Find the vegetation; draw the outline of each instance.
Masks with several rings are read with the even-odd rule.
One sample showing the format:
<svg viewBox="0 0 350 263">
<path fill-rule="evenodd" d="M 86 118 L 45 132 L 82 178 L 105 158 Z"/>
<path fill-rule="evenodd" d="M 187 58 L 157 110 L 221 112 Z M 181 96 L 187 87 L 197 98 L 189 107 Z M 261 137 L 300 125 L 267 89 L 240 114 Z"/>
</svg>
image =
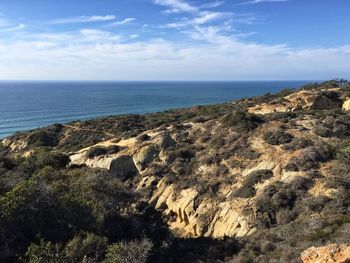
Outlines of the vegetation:
<svg viewBox="0 0 350 263">
<path fill-rule="evenodd" d="M 114 116 L 64 125 L 57 124 L 49 127 L 17 134 L 0 144 L 0 262 L 107 262 L 299 262 L 299 254 L 310 246 L 348 242 L 350 210 L 350 114 L 340 109 L 315 109 L 307 108 L 292 112 L 278 112 L 262 115 L 252 113 L 251 107 L 264 103 L 278 104 L 285 103 L 286 97 L 295 90 L 284 90 L 278 93 L 222 104 L 195 107 L 143 115 Z M 219 208 L 235 204 L 243 207 L 239 218 L 247 219 L 248 227 L 239 222 L 236 227 L 240 229 L 251 227 L 257 230 L 239 238 L 182 237 L 181 229 L 169 230 L 169 224 L 179 219 L 180 211 L 170 211 L 165 203 L 155 210 L 156 199 L 150 201 L 158 187 L 173 187 L 175 194 L 167 197 L 169 202 L 177 203 L 182 190 L 190 190 L 197 194 L 187 207 L 195 212 L 191 215 L 195 218 L 198 207 L 205 207 L 209 213 L 197 214 L 198 220 L 193 228 L 200 227 L 204 233 L 209 230 Z M 95 158 L 114 154 L 126 149 L 117 146 L 103 147 L 101 142 L 108 140 L 116 144 L 120 139 L 135 138 L 135 147 L 126 152 L 138 152 L 141 147 L 152 146 L 156 152 L 143 171 L 126 178 L 117 178 L 114 172 L 70 163 L 70 154 L 89 146 L 82 159 L 90 158 L 89 163 Z M 308 85 L 302 89 L 328 94 L 327 89 L 339 88 L 344 100 L 349 94 L 349 83 L 342 79 Z M 159 143 L 160 139 L 155 137 L 155 130 L 171 136 L 175 143 Z M 189 219 L 187 213 L 183 218 L 182 225 Z"/>
</svg>

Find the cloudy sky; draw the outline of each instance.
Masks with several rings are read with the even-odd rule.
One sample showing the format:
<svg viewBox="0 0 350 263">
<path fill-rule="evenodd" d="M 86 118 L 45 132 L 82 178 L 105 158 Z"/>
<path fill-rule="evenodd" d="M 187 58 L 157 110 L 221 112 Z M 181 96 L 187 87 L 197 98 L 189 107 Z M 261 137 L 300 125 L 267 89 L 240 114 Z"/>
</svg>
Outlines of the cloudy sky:
<svg viewBox="0 0 350 263">
<path fill-rule="evenodd" d="M 0 0 L 0 79 L 7 80 L 318 80 L 350 76 L 350 0 L 68 0 Z"/>
</svg>

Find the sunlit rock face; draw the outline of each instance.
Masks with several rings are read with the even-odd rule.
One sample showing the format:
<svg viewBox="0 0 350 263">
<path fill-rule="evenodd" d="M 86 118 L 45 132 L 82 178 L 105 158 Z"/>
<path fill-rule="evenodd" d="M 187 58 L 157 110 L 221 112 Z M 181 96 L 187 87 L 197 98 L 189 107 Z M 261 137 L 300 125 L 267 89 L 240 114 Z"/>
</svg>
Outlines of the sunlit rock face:
<svg viewBox="0 0 350 263">
<path fill-rule="evenodd" d="M 327 246 L 321 247 L 312 247 L 308 249 L 301 254 L 301 259 L 303 263 L 349 263 L 350 261 L 350 244 L 342 244 L 340 245 L 336 244 L 332 244 Z"/>
</svg>

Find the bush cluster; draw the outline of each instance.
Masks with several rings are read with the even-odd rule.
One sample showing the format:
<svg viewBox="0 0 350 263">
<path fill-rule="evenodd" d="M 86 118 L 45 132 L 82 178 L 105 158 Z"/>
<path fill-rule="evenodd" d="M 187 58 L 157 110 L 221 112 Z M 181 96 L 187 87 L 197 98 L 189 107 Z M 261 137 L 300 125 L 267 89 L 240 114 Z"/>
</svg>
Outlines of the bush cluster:
<svg viewBox="0 0 350 263">
<path fill-rule="evenodd" d="M 226 127 L 230 127 L 234 129 L 238 132 L 245 132 L 250 131 L 258 127 L 263 121 L 261 118 L 254 114 L 249 113 L 245 111 L 241 111 L 239 110 L 226 114 L 222 120 L 222 124 Z"/>
<path fill-rule="evenodd" d="M 279 145 L 289 143 L 293 140 L 293 136 L 281 129 L 278 129 L 280 130 L 266 132 L 263 136 L 264 141 L 269 144 L 274 145 Z"/>
<path fill-rule="evenodd" d="M 325 144 L 316 144 L 318 145 L 308 147 L 301 150 L 301 151 L 298 157 L 292 157 L 288 162 L 284 169 L 287 171 L 307 171 L 315 169 L 318 169 L 319 167 L 320 162 L 325 162 L 329 160 L 333 157 L 334 152 L 332 148 L 329 146 Z"/>
<path fill-rule="evenodd" d="M 256 192 L 255 185 L 264 181 L 272 177 L 273 175 L 272 171 L 268 170 L 257 170 L 247 175 L 243 182 L 241 187 L 236 190 L 232 195 L 233 197 L 250 198 L 255 196 Z"/>
</svg>

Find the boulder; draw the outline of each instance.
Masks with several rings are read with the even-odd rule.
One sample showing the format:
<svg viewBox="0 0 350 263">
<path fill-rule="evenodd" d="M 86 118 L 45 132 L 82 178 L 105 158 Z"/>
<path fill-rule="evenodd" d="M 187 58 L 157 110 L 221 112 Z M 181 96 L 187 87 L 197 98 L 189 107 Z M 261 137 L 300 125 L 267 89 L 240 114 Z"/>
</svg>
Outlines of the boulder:
<svg viewBox="0 0 350 263">
<path fill-rule="evenodd" d="M 346 100 L 343 104 L 342 109 L 345 111 L 350 111 L 350 99 Z"/>
<path fill-rule="evenodd" d="M 147 166 L 156 159 L 159 153 L 159 152 L 156 146 L 154 145 L 149 145 L 142 148 L 135 154 L 134 153 L 133 160 L 135 165 L 140 172 L 146 169 Z"/>
<path fill-rule="evenodd" d="M 111 161 L 109 170 L 112 175 L 124 180 L 130 177 L 135 176 L 138 172 L 138 171 L 133 161 L 132 157 L 131 157 L 127 155 L 123 155 L 116 158 Z"/>
<path fill-rule="evenodd" d="M 158 140 L 158 145 L 163 149 L 165 149 L 174 145 L 175 145 L 176 142 L 173 140 L 169 133 L 165 133 L 163 134 L 162 134 Z"/>
<path fill-rule="evenodd" d="M 303 263 L 350 263 L 350 244 L 340 244 L 342 245 L 334 244 L 330 244 L 330 245 L 322 247 L 312 247 L 301 253 L 301 259 Z"/>
</svg>

